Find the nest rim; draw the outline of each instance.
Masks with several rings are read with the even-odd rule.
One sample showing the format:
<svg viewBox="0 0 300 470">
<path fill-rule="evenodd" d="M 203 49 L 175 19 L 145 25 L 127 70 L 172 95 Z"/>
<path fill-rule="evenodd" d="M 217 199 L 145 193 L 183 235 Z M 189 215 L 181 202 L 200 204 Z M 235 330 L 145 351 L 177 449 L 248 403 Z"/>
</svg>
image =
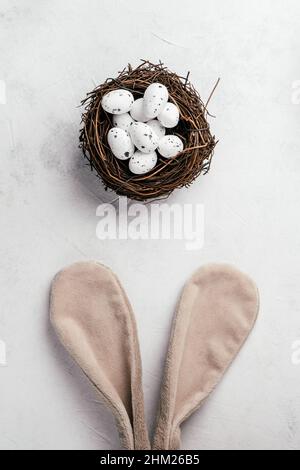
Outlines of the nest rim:
<svg viewBox="0 0 300 470">
<path fill-rule="evenodd" d="M 129 63 L 119 74 L 117 78 L 108 78 L 87 95 L 81 104 L 84 108 L 82 115 L 82 126 L 80 130 L 79 145 L 91 169 L 101 180 L 106 190 L 110 189 L 120 196 L 125 196 L 132 200 L 145 201 L 168 198 L 174 190 L 190 186 L 200 174 L 207 174 L 210 169 L 212 159 L 217 142 L 210 129 L 207 106 L 216 87 L 217 83 L 205 104 L 196 90 L 189 80 L 189 72 L 186 77 L 182 77 L 165 67 L 163 63 L 153 64 L 146 60 L 142 60 L 140 65 L 134 69 Z M 167 134 L 174 134 L 181 138 L 184 144 L 183 151 L 171 159 L 164 159 L 157 151 L 158 159 L 157 165 L 148 173 L 141 175 L 133 175 L 128 168 L 128 160 L 119 160 L 112 153 L 107 142 L 108 131 L 113 127 L 112 118 L 101 106 L 102 97 L 110 91 L 122 88 L 131 91 L 135 99 L 141 97 L 148 86 L 155 82 L 159 82 L 165 85 L 169 92 L 169 101 L 173 102 L 180 109 L 180 118 L 179 123 L 174 129 L 167 129 Z"/>
</svg>

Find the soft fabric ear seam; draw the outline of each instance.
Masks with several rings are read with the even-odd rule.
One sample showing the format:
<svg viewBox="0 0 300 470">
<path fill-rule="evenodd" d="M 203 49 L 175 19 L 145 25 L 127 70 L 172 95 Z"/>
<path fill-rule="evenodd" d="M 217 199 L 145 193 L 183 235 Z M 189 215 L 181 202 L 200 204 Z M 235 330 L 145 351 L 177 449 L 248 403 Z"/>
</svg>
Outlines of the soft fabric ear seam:
<svg viewBox="0 0 300 470">
<path fill-rule="evenodd" d="M 142 439 L 144 442 L 145 451 L 151 448 L 150 444 L 148 431 L 146 421 L 144 402 L 143 386 L 142 379 L 142 366 L 136 321 L 132 307 L 121 283 L 119 279 L 114 275 L 116 281 L 123 295 L 131 317 L 133 330 L 134 351 L 133 353 L 134 357 L 132 362 L 134 366 L 131 372 L 131 378 L 130 382 L 131 386 L 131 396 L 132 418 L 133 422 L 131 423 L 133 430 L 134 448 L 137 450 L 144 450 L 144 449 L 139 449 L 140 445 L 136 436 L 136 426 L 138 423 L 139 431 L 142 431 L 144 435 Z M 136 397 L 134 388 L 135 380 L 138 380 L 139 378 L 141 382 L 136 391 L 139 394 L 138 399 L 139 410 L 136 410 L 133 401 Z M 141 418 L 141 422 L 139 422 L 139 417 Z"/>
<path fill-rule="evenodd" d="M 176 387 L 174 387 L 173 402 L 172 410 L 171 412 L 172 418 L 170 422 L 169 434 L 168 439 L 168 448 L 170 449 L 172 445 L 172 433 L 174 418 L 173 418 L 178 386 L 179 380 L 179 372 L 182 364 L 182 360 L 185 347 L 188 329 L 190 322 L 192 309 L 190 309 L 189 316 L 189 321 L 187 325 L 185 325 L 185 333 L 184 338 L 182 341 L 182 347 L 180 353 L 180 361 L 177 368 L 176 379 Z M 174 322 L 174 329 L 172 337 L 170 341 L 170 351 L 172 351 L 171 345 L 173 346 L 176 335 L 176 329 L 178 326 L 179 317 L 180 313 L 180 307 L 184 297 L 186 293 L 186 288 L 189 282 L 186 282 L 183 288 L 182 294 L 181 294 L 178 305 L 173 322 Z M 170 353 L 171 358 L 173 353 Z M 194 299 L 193 304 L 196 303 Z"/>
<path fill-rule="evenodd" d="M 174 435 L 179 434 L 180 436 L 180 427 L 183 422 L 187 419 L 195 412 L 208 400 L 210 396 L 218 385 L 218 380 L 210 390 L 207 396 L 201 401 L 192 408 L 190 412 L 185 415 L 181 416 L 177 421 L 174 427 Z M 257 308 L 256 315 L 253 322 L 252 326 L 249 332 L 249 336 L 250 335 L 254 328 L 257 320 L 260 307 L 260 300 L 259 291 L 257 287 L 258 286 L 255 286 L 257 297 Z M 229 370 L 237 356 L 242 349 L 246 342 L 248 338 L 247 336 L 244 341 L 240 346 L 232 360 L 226 369 L 225 368 L 224 374 Z M 173 440 L 171 437 L 170 442 L 170 444 Z"/>
<path fill-rule="evenodd" d="M 128 421 L 127 425 L 121 412 L 113 403 L 97 386 L 86 373 L 77 360 L 73 353 L 70 349 L 66 347 L 65 343 L 59 331 L 52 320 L 52 311 L 51 304 L 52 306 L 51 298 L 54 292 L 55 288 L 55 283 L 59 276 L 65 270 L 62 270 L 56 275 L 51 284 L 50 303 L 50 320 L 51 324 L 55 331 L 60 341 L 68 351 L 72 358 L 72 359 L 80 369 L 96 391 L 96 392 L 101 398 L 103 402 L 112 413 L 116 422 L 121 442 L 123 446 L 127 449 L 134 449 L 134 441 L 132 425 L 128 416 Z M 131 431 L 131 437 L 128 433 L 128 424 L 129 422 Z M 126 410 L 124 406 L 124 414 L 128 415 Z"/>
<path fill-rule="evenodd" d="M 81 366 L 76 357 L 76 351 L 68 347 L 68 342 L 64 341 L 59 328 L 56 328 L 56 323 L 52 320 L 54 316 L 52 309 L 54 305 L 53 299 L 56 289 L 56 284 L 65 271 L 77 264 L 76 263 L 63 269 L 56 274 L 51 284 L 51 289 L 49 298 L 50 302 L 50 320 L 61 342 L 68 351 L 74 361 L 80 368 L 93 386 L 104 403 L 114 416 L 122 445 L 127 449 L 134 450 L 136 445 L 136 437 L 134 432 L 133 425 L 121 400 L 120 402 L 120 410 L 117 404 L 111 401 L 108 395 L 98 388 L 91 378 Z M 132 353 L 130 382 L 131 390 L 131 413 L 133 417 L 135 409 L 132 392 L 133 379 L 139 380 L 139 374 L 138 372 L 140 364 L 140 374 L 141 372 L 141 366 L 140 357 L 136 348 L 138 344 L 137 332 L 134 315 L 129 301 L 124 290 L 121 285 L 117 277 L 110 268 L 97 262 L 92 262 L 91 264 L 97 265 L 101 268 L 104 268 L 111 276 L 117 287 L 122 292 L 123 300 L 128 310 L 130 317 L 129 329 L 132 343 L 131 355 Z M 142 427 L 144 424 L 144 414 L 139 414 L 142 419 Z M 144 401 L 138 408 L 143 411 Z M 145 444 L 144 447 L 149 449 L 149 444 Z M 147 430 L 146 437 L 148 438 Z M 143 428 L 146 430 L 146 426 Z"/>
<path fill-rule="evenodd" d="M 180 442 L 180 426 L 193 412 L 197 410 L 208 397 L 220 381 L 218 379 L 206 397 L 195 404 L 189 412 L 181 416 L 176 419 L 172 418 L 174 411 L 174 407 L 165 409 L 164 405 L 167 401 L 168 395 L 173 394 L 171 402 L 176 401 L 176 395 L 179 381 L 178 372 L 181 366 L 177 367 L 176 378 L 176 387 L 172 387 L 169 380 L 171 374 L 174 340 L 177 334 L 176 329 L 178 325 L 178 318 L 180 314 L 180 310 L 186 289 L 187 285 L 193 285 L 197 287 L 197 276 L 202 273 L 204 268 L 222 268 L 228 271 L 227 275 L 236 274 L 241 274 L 244 278 L 253 288 L 253 300 L 257 299 L 253 306 L 256 306 L 256 314 L 254 315 L 247 335 L 237 349 L 234 355 L 222 375 L 227 371 L 243 346 L 254 327 L 256 322 L 260 306 L 259 293 L 258 289 L 256 285 L 249 276 L 229 265 L 223 264 L 209 264 L 198 269 L 185 284 L 183 288 L 182 294 L 179 299 L 173 321 L 162 384 L 161 387 L 161 394 L 156 422 L 155 431 L 153 439 L 153 447 L 155 450 L 160 449 L 176 449 Z M 186 337 L 188 326 L 183 325 L 185 328 L 185 339 L 182 343 L 180 364 L 182 364 L 183 351 L 186 345 Z M 166 430 L 168 434 L 167 439 L 163 434 Z"/>
<path fill-rule="evenodd" d="M 179 319 L 180 309 L 183 297 L 185 294 L 185 289 L 189 282 L 189 280 L 185 282 L 185 283 L 177 302 L 175 313 L 173 317 L 171 328 L 170 336 L 165 363 L 163 375 L 163 381 L 161 385 L 161 393 L 155 425 L 154 435 L 152 441 L 152 448 L 155 448 L 156 434 L 157 430 L 159 434 L 158 426 L 164 414 L 164 420 L 169 423 L 169 436 L 164 436 L 165 444 L 165 448 L 169 449 L 171 444 L 172 432 L 173 413 L 176 400 L 176 396 L 178 380 L 178 374 L 176 374 L 177 379 L 176 382 L 176 387 L 173 388 L 170 382 L 170 371 L 171 367 L 173 346 Z M 185 339 L 183 340 L 183 348 L 181 351 L 181 359 L 182 359 L 184 349 Z M 167 410 L 164 409 L 163 403 L 167 402 L 168 404 Z M 180 362 L 177 369 L 180 370 L 181 360 Z M 168 392 L 168 398 L 164 397 Z M 171 402 L 173 410 L 171 410 L 170 404 Z M 171 400 L 170 397 L 171 394 L 173 395 Z M 171 392 L 174 390 L 174 393 Z M 187 328 L 186 333 L 187 335 Z"/>
</svg>

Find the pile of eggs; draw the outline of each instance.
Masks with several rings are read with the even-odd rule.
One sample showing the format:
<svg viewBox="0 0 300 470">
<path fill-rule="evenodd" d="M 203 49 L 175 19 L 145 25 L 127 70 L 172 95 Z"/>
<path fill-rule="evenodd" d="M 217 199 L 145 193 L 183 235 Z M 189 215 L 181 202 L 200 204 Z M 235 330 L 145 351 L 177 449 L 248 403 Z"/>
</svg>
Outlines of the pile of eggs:
<svg viewBox="0 0 300 470">
<path fill-rule="evenodd" d="M 176 127 L 179 121 L 179 110 L 176 105 L 168 101 L 169 97 L 168 89 L 162 83 L 152 83 L 146 90 L 143 97 L 135 100 L 131 92 L 123 89 L 114 90 L 104 95 L 101 102 L 103 109 L 108 113 L 113 114 L 113 128 L 110 129 L 107 137 L 110 148 L 114 156 L 121 160 L 129 160 L 129 169 L 133 174 L 142 175 L 152 170 L 155 166 L 158 159 L 157 152 L 166 159 L 173 158 L 179 153 L 183 151 L 183 142 L 178 136 L 170 134 L 166 135 L 166 129 L 170 129 Z"/>
</svg>

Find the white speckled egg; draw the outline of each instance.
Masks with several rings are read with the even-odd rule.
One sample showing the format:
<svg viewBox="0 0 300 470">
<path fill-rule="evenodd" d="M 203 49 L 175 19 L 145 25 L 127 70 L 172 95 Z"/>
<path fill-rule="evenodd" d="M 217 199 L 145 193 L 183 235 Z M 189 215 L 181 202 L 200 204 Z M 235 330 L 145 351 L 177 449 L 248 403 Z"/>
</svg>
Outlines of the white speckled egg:
<svg viewBox="0 0 300 470">
<path fill-rule="evenodd" d="M 144 94 L 144 110 L 145 116 L 149 119 L 153 119 L 158 116 L 158 115 L 164 107 L 168 101 L 169 94 L 167 88 L 163 85 L 159 83 L 153 83 L 147 88 Z"/>
<path fill-rule="evenodd" d="M 165 135 L 166 131 L 165 127 L 156 119 L 154 119 L 149 121 L 148 120 L 147 124 L 154 132 L 158 137 L 159 139 L 163 137 Z"/>
<path fill-rule="evenodd" d="M 129 164 L 129 168 L 132 173 L 139 175 L 147 173 L 154 168 L 157 162 L 157 155 L 155 151 L 148 154 L 146 154 L 138 150 L 134 154 L 132 158 L 130 159 Z"/>
<path fill-rule="evenodd" d="M 113 115 L 113 123 L 114 127 L 116 127 L 120 128 L 129 132 L 130 125 L 134 122 L 132 118 L 129 113 L 126 113 L 118 115 Z"/>
<path fill-rule="evenodd" d="M 143 98 L 138 98 L 140 99 L 135 100 L 131 108 L 131 109 L 130 113 L 132 118 L 136 121 L 142 122 L 146 122 L 148 120 L 144 113 L 144 109 L 143 108 L 144 106 L 144 102 Z"/>
<path fill-rule="evenodd" d="M 159 114 L 158 117 L 159 122 L 165 127 L 167 128 L 171 128 L 176 127 L 179 121 L 179 110 L 178 108 L 175 104 L 171 103 L 167 103 Z"/>
<path fill-rule="evenodd" d="M 135 146 L 142 152 L 148 154 L 152 153 L 156 149 L 158 145 L 159 138 L 147 124 L 139 122 L 134 122 L 130 127 L 130 135 Z"/>
<path fill-rule="evenodd" d="M 111 150 L 115 157 L 121 160 L 126 160 L 132 157 L 134 153 L 135 148 L 130 136 L 128 132 L 120 128 L 114 127 L 108 133 L 108 138 L 107 136 L 108 143 L 111 149 Z"/>
<path fill-rule="evenodd" d="M 107 112 L 113 114 L 123 114 L 129 112 L 131 108 L 134 101 L 134 98 L 131 92 L 123 89 L 117 89 L 119 90 L 114 90 L 104 95 L 101 102 L 103 109 Z"/>
<path fill-rule="evenodd" d="M 159 153 L 165 158 L 173 158 L 179 153 L 183 151 L 183 143 L 180 138 L 174 135 L 167 135 L 163 137 L 162 137 L 159 142 L 158 149 Z"/>
</svg>

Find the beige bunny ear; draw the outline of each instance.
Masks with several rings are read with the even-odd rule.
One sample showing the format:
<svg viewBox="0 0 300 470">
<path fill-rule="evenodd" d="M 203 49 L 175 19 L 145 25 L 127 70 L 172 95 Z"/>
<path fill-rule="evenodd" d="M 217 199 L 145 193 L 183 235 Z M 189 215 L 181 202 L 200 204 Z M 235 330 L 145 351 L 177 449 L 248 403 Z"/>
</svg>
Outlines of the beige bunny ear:
<svg viewBox="0 0 300 470">
<path fill-rule="evenodd" d="M 153 448 L 174 450 L 180 448 L 180 426 L 202 403 L 213 390 L 237 354 L 253 327 L 258 313 L 258 294 L 256 286 L 246 275 L 227 265 L 209 265 L 197 271 L 187 283 L 183 291 L 175 318 L 167 356 L 164 378 L 162 388 L 160 406 L 154 439 Z"/>
<path fill-rule="evenodd" d="M 122 444 L 127 449 L 150 449 L 145 420 L 141 373 L 141 363 L 135 319 L 128 300 L 117 278 L 108 268 L 93 262 L 82 262 L 75 264 L 59 273 L 55 278 L 52 285 L 50 312 L 52 323 L 62 343 L 78 364 L 93 384 L 115 417 Z"/>
</svg>

